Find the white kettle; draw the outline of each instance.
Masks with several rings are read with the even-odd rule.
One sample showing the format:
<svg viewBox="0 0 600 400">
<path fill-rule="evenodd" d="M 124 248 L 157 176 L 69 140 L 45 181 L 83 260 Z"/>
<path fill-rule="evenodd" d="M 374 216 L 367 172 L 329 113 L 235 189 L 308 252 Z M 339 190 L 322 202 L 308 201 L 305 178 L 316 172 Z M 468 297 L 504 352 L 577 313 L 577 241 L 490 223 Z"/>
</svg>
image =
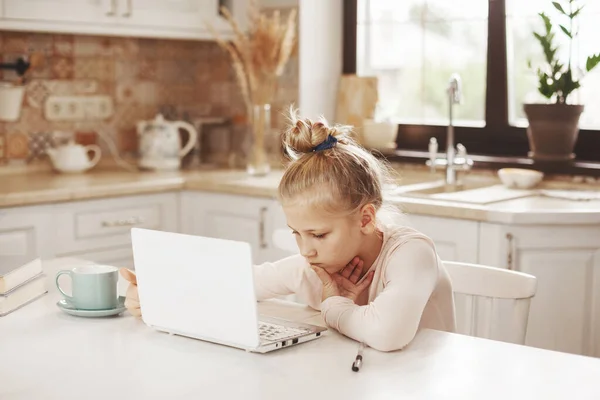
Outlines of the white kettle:
<svg viewBox="0 0 600 400">
<path fill-rule="evenodd" d="M 93 167 L 99 162 L 101 155 L 101 150 L 99 146 L 93 145 L 84 146 L 76 143 L 71 139 L 68 143 L 52 148 L 47 148 L 46 152 L 49 156 L 54 168 L 59 171 L 62 172 L 72 173 L 85 171 Z M 95 154 L 91 160 L 90 159 L 88 153 L 91 151 Z"/>
<path fill-rule="evenodd" d="M 169 121 L 165 120 L 162 114 L 158 114 L 153 121 L 139 121 L 137 124 L 137 132 L 139 140 L 139 167 L 143 169 L 158 170 L 176 170 L 180 168 L 181 164 L 181 158 L 191 151 L 196 144 L 197 138 L 197 131 L 192 125 L 184 121 Z M 182 149 L 179 133 L 179 128 L 188 132 L 188 141 Z"/>
</svg>

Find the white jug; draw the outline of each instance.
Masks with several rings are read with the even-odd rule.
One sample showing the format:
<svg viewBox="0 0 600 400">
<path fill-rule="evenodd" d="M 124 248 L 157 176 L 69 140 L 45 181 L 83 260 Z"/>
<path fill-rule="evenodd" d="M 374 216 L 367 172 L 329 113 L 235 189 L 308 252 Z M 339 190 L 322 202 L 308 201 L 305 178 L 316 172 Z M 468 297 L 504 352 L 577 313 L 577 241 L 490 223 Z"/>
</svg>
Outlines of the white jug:
<svg viewBox="0 0 600 400">
<path fill-rule="evenodd" d="M 184 121 L 167 121 L 160 113 L 151 121 L 139 121 L 137 124 L 137 130 L 139 141 L 139 167 L 143 169 L 158 170 L 176 170 L 180 168 L 181 164 L 181 158 L 191 151 L 196 144 L 197 138 L 197 131 L 192 125 Z M 188 132 L 188 137 L 187 143 L 181 149 L 181 142 L 179 134 L 179 127 Z"/>
</svg>

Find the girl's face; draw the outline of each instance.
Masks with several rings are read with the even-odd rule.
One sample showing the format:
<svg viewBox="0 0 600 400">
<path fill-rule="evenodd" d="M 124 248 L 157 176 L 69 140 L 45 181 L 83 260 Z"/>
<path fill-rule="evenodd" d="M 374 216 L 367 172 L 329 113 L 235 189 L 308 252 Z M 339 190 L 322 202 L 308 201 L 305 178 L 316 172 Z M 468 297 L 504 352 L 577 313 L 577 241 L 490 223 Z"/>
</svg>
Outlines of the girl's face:
<svg viewBox="0 0 600 400">
<path fill-rule="evenodd" d="M 331 273 L 337 272 L 344 268 L 359 252 L 361 243 L 364 236 L 364 220 L 361 215 L 349 216 L 333 216 L 320 211 L 316 206 L 296 205 L 283 206 L 288 225 L 294 233 L 301 255 L 311 264 L 322 268 Z"/>
</svg>

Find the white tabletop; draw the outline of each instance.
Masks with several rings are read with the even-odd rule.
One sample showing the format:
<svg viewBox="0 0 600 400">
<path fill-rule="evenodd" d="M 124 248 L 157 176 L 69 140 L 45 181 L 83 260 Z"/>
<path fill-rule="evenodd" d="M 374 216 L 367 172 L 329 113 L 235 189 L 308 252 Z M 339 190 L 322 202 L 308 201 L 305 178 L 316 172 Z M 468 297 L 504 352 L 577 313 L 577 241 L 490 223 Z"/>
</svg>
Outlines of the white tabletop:
<svg viewBox="0 0 600 400">
<path fill-rule="evenodd" d="M 350 370 L 357 348 L 357 343 L 330 330 L 318 340 L 266 354 L 255 354 L 232 348 L 157 332 L 145 326 L 142 321 L 127 314 L 115 317 L 97 319 L 74 317 L 61 312 L 55 305 L 59 295 L 52 284 L 48 295 L 0 320 L 0 400 L 75 399 L 400 399 L 600 399 L 600 360 L 592 358 L 537 349 L 429 330 L 421 331 L 410 346 L 403 351 L 383 353 L 370 349 L 365 350 L 363 368 L 357 373 Z M 261 305 L 263 311 L 297 320 L 320 321 L 319 315 L 312 310 L 279 302 L 268 302 Z M 52 275 L 60 263 L 46 263 L 47 273 Z"/>
</svg>

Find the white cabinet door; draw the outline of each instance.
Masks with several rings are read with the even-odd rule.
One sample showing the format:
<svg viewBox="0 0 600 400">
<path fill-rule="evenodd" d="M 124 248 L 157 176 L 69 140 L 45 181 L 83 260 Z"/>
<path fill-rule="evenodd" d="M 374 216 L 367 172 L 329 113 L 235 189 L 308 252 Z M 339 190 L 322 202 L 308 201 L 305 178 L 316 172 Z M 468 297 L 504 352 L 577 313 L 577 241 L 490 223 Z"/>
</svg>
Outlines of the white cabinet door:
<svg viewBox="0 0 600 400">
<path fill-rule="evenodd" d="M 481 224 L 481 234 L 480 263 L 494 265 L 529 273 L 537 277 L 538 281 L 537 292 L 531 304 L 526 341 L 527 345 L 572 353 L 596 356 L 600 356 L 600 227 L 590 226 L 508 226 L 492 224 Z"/>
<path fill-rule="evenodd" d="M 55 236 L 54 231 L 52 208 L 51 206 L 36 206 L 34 207 L 20 207 L 16 208 L 0 209 L 0 258 L 3 256 L 21 256 L 49 258 L 54 257 L 54 247 L 52 241 Z"/>
<path fill-rule="evenodd" d="M 271 242 L 272 228 L 272 211 L 276 204 L 275 200 L 245 196 L 196 192 L 183 192 L 181 196 L 181 225 L 183 233 L 219 238 L 243 241 L 251 244 L 254 263 L 261 263 L 269 260 L 273 247 Z"/>
<path fill-rule="evenodd" d="M 4 0 L 4 18 L 19 20 L 28 20 L 85 23 L 114 24 L 117 22 L 118 0 Z"/>
<path fill-rule="evenodd" d="M 422 215 L 409 215 L 407 218 L 407 225 L 430 237 L 434 242 L 439 256 L 445 261 L 458 261 L 476 263 L 478 258 L 479 232 L 479 223 L 475 221 L 426 216 Z"/>
<path fill-rule="evenodd" d="M 129 25 L 146 26 L 154 28 L 162 28 L 204 30 L 204 26 L 205 20 L 212 23 L 218 16 L 219 0 L 122 0 L 124 4 L 124 8 L 122 15 L 128 18 L 124 22 Z"/>
</svg>

